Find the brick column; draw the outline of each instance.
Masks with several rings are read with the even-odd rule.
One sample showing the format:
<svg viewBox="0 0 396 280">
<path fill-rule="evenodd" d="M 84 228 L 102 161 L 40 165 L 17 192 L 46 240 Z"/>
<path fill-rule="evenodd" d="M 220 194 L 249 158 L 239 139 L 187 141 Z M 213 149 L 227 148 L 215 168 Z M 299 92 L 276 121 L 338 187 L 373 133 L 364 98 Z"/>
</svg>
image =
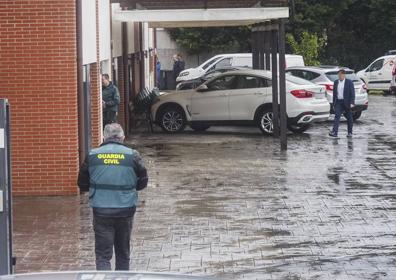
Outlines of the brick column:
<svg viewBox="0 0 396 280">
<path fill-rule="evenodd" d="M 96 59 L 97 62 L 90 65 L 91 87 L 91 129 L 92 143 L 92 147 L 98 147 L 102 142 L 103 137 L 102 136 L 103 125 L 102 118 L 102 103 L 101 80 L 100 66 L 99 47 L 99 5 L 98 0 L 96 0 L 96 44 L 97 48 Z"/>
<path fill-rule="evenodd" d="M 102 120 L 102 109 L 101 86 L 101 80 L 99 63 L 94 63 L 90 65 L 91 87 L 91 129 L 92 143 L 92 147 L 98 147 L 102 142 L 102 131 L 103 127 Z"/>
</svg>

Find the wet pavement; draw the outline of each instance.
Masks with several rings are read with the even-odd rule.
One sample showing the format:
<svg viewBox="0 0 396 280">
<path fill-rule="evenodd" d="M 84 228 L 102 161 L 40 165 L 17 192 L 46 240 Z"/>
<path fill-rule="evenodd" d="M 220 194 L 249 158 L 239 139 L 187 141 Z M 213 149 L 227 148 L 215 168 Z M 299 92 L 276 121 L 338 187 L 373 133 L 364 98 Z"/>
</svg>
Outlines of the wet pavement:
<svg viewBox="0 0 396 280">
<path fill-rule="evenodd" d="M 345 122 L 341 127 L 339 140 L 328 139 L 327 135 L 330 123 L 318 124 L 304 135 L 289 135 L 289 151 L 280 153 L 278 139 L 262 136 L 256 128 L 214 128 L 205 133 L 188 132 L 178 135 L 140 133 L 131 137 L 130 143 L 138 149 L 145 158 L 151 176 L 149 188 L 141 194 L 140 204 L 135 220 L 133 236 L 132 270 L 223 276 L 227 279 L 396 279 L 396 141 L 394 137 L 396 130 L 396 97 L 372 96 L 370 100 L 370 108 L 355 125 L 355 138 L 347 140 Z M 48 198 L 15 198 L 15 253 L 18 258 L 17 272 L 59 270 L 94 269 L 93 239 L 90 211 L 86 204 L 86 197 L 52 197 Z"/>
</svg>

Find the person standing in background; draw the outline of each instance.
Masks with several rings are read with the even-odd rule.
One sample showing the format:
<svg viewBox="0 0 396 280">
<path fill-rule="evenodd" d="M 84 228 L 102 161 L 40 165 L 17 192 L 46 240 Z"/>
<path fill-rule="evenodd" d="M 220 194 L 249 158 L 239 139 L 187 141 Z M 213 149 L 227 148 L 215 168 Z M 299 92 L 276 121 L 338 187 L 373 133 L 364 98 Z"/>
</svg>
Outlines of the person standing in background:
<svg viewBox="0 0 396 280">
<path fill-rule="evenodd" d="M 156 68 L 156 87 L 160 89 L 161 87 L 161 63 L 158 59 L 157 57 Z"/>
<path fill-rule="evenodd" d="M 390 90 L 390 92 L 396 95 L 396 59 L 393 61 L 392 76 Z"/>
<path fill-rule="evenodd" d="M 340 69 L 338 73 L 339 79 L 334 82 L 333 93 L 333 103 L 335 114 L 333 128 L 329 135 L 330 137 L 337 138 L 338 136 L 338 130 L 341 116 L 344 112 L 347 119 L 348 127 L 348 133 L 347 137 L 352 139 L 353 119 L 352 114 L 352 110 L 355 105 L 355 92 L 354 85 L 352 80 L 346 79 L 346 73 L 344 69 Z"/>
<path fill-rule="evenodd" d="M 177 84 L 176 80 L 180 73 L 184 70 L 185 66 L 185 64 L 183 60 L 182 61 L 182 56 L 179 54 L 175 54 L 173 57 L 173 63 L 174 61 L 173 68 L 173 76 L 175 83 L 176 84 Z"/>
<path fill-rule="evenodd" d="M 111 82 L 108 74 L 103 74 L 102 77 L 102 95 L 103 117 L 103 127 L 104 127 L 108 124 L 116 122 L 117 119 L 118 109 L 120 102 L 120 96 L 118 88 Z"/>
</svg>

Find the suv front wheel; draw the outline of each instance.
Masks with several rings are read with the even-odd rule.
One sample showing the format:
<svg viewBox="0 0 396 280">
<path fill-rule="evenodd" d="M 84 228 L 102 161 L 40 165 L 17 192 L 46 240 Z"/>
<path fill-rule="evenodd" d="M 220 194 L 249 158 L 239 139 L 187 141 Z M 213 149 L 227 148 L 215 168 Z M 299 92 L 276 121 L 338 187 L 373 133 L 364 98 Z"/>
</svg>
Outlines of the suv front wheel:
<svg viewBox="0 0 396 280">
<path fill-rule="evenodd" d="M 184 113 L 182 109 L 177 107 L 178 106 L 168 106 L 166 107 L 160 111 L 159 119 L 159 123 L 164 132 L 171 133 L 177 133 L 181 132 L 185 129 L 186 125 L 186 119 Z"/>
</svg>

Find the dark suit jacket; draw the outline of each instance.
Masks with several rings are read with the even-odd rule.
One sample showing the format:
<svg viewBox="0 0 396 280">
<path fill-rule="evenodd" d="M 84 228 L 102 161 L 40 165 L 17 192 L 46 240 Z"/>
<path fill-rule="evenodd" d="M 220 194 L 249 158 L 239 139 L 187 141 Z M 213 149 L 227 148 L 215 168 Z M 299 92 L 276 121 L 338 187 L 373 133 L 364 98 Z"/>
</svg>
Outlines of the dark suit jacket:
<svg viewBox="0 0 396 280">
<path fill-rule="evenodd" d="M 348 79 L 345 79 L 344 90 L 344 94 L 343 92 L 344 100 L 343 100 L 345 108 L 350 108 L 351 104 L 355 105 L 355 90 L 354 85 L 352 81 Z M 336 104 L 336 103 L 338 99 L 338 86 L 339 80 L 337 80 L 334 82 L 333 93 L 333 105 Z"/>
</svg>

